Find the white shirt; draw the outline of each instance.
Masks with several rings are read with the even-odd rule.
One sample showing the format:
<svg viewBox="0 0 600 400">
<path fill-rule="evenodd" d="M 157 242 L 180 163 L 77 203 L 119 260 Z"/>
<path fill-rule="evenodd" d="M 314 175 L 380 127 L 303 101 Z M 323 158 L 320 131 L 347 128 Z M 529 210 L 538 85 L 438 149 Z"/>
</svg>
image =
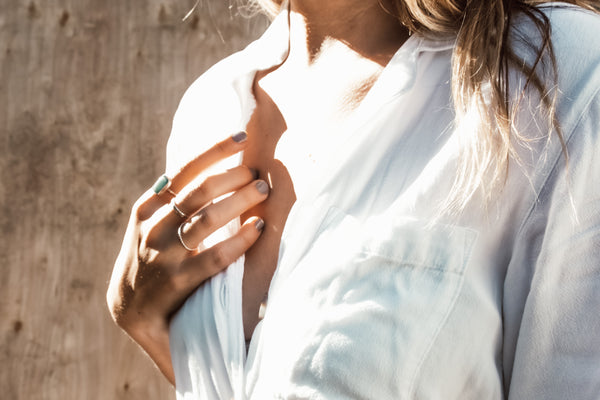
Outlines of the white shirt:
<svg viewBox="0 0 600 400">
<path fill-rule="evenodd" d="M 511 163 L 504 189 L 486 211 L 475 197 L 458 217 L 434 219 L 438 202 L 446 197 L 453 182 L 458 153 L 449 83 L 452 43 L 412 36 L 398 51 L 350 120 L 317 150 L 312 170 L 307 164 L 287 165 L 297 197 L 283 232 L 277 269 L 271 284 L 266 314 L 255 330 L 247 358 L 242 327 L 241 288 L 244 258 L 201 286 L 187 301 L 171 323 L 171 351 L 178 399 L 600 399 L 600 73 L 600 17 L 576 8 L 547 6 L 544 10 L 551 20 L 559 75 L 558 115 L 569 152 L 568 173 L 556 134 L 548 142 L 535 92 L 523 100 L 517 124 L 532 142 L 520 150 L 523 166 Z M 282 62 L 287 50 L 287 16 L 283 12 L 260 40 L 216 65 L 194 83 L 186 93 L 177 112 L 168 149 L 168 170 L 173 170 L 220 139 L 245 127 L 255 106 L 251 88 L 255 72 Z M 238 228 L 236 220 L 210 240 L 218 241 Z M 517 94 L 524 81 L 514 72 L 510 86 Z M 525 37 L 536 37 L 530 22 L 518 27 Z M 285 152 L 294 146 L 283 134 L 277 152 Z M 224 168 L 240 162 L 237 156 L 215 168 Z M 531 61 L 525 46 L 516 50 Z"/>
</svg>

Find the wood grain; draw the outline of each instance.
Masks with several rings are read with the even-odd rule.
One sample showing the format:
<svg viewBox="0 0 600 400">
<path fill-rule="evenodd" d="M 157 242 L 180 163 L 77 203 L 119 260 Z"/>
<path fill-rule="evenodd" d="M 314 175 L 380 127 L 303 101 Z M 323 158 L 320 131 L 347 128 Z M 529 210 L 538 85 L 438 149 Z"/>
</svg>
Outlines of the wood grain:
<svg viewBox="0 0 600 400">
<path fill-rule="evenodd" d="M 0 277 L 0 399 L 173 399 L 173 391 L 144 354 L 112 323 L 105 305 L 106 288 L 132 203 L 164 169 L 164 150 L 174 111 L 186 87 L 213 63 L 247 44 L 267 26 L 264 18 L 244 18 L 225 0 L 203 0 L 200 8 L 185 22 L 180 22 L 195 0 L 98 1 L 86 0 L 23 1 L 0 0 Z"/>
</svg>

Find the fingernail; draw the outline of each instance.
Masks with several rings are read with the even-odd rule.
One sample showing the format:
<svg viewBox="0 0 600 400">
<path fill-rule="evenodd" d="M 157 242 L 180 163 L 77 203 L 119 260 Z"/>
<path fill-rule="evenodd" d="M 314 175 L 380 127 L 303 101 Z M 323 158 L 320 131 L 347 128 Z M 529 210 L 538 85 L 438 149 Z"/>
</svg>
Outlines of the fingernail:
<svg viewBox="0 0 600 400">
<path fill-rule="evenodd" d="M 255 221 L 255 227 L 258 231 L 262 231 L 265 225 L 263 220 L 259 218 Z"/>
<path fill-rule="evenodd" d="M 256 187 L 258 191 L 262 194 L 266 194 L 269 192 L 269 188 L 266 182 L 262 180 L 260 180 L 256 183 Z"/>
<path fill-rule="evenodd" d="M 232 138 L 235 142 L 240 143 L 244 142 L 247 138 L 247 135 L 245 131 L 241 131 L 232 135 Z"/>
</svg>

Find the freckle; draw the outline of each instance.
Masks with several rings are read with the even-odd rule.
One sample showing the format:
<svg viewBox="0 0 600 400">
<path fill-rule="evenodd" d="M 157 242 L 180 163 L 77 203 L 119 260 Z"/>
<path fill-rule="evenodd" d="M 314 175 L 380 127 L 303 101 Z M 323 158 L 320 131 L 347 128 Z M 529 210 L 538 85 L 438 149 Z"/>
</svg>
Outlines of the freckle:
<svg viewBox="0 0 600 400">
<path fill-rule="evenodd" d="M 129 387 L 129 383 L 127 382 L 123 385 L 123 389 L 126 391 L 128 391 L 130 386 Z"/>
<path fill-rule="evenodd" d="M 23 325 L 22 321 L 18 320 L 13 323 L 13 329 L 15 333 L 19 333 L 22 329 Z"/>
<path fill-rule="evenodd" d="M 62 27 L 64 27 L 68 21 L 70 17 L 70 15 L 65 9 L 61 15 L 59 21 L 59 25 Z"/>
</svg>

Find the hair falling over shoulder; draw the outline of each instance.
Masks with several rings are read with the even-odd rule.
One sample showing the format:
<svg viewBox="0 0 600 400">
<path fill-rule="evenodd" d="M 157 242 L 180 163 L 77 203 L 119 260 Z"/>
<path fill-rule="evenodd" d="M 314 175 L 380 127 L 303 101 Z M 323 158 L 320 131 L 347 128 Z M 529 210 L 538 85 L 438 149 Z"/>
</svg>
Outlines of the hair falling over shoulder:
<svg viewBox="0 0 600 400">
<path fill-rule="evenodd" d="M 514 122 L 516 111 L 526 92 L 533 88 L 541 100 L 548 128 L 547 141 L 555 134 L 560 142 L 566 159 L 568 159 L 560 125 L 555 113 L 556 85 L 558 79 L 554 52 L 551 40 L 551 27 L 547 16 L 537 6 L 548 1 L 490 0 L 389 0 L 399 21 L 411 30 L 427 36 L 454 35 L 456 39 L 452 62 L 452 90 L 456 116 L 456 126 L 461 148 L 461 158 L 452 192 L 443 208 L 447 211 L 460 211 L 478 189 L 482 192 L 486 201 L 492 200 L 495 190 L 502 187 L 510 159 L 521 162 L 516 150 L 519 145 L 526 146 L 529 139 L 518 131 Z M 511 27 L 516 16 L 527 18 L 538 32 L 534 38 L 523 38 L 533 54 L 533 62 L 527 62 L 516 53 L 510 42 Z M 517 97 L 510 95 L 509 86 L 509 69 L 517 70 L 526 80 Z M 569 0 L 560 2 L 576 5 L 600 13 L 600 4 L 594 0 Z"/>
<path fill-rule="evenodd" d="M 446 204 L 442 206 L 443 212 L 459 212 L 477 191 L 481 191 L 486 201 L 492 200 L 496 189 L 502 188 L 510 159 L 520 163 L 516 150 L 518 146 L 527 146 L 528 138 L 518 132 L 514 123 L 515 111 L 526 92 L 534 89 L 541 100 L 549 131 L 546 138 L 558 137 L 566 160 L 567 155 L 562 133 L 555 111 L 557 73 L 555 56 L 551 40 L 551 29 L 548 17 L 537 7 L 545 0 L 379 0 L 382 6 L 412 32 L 431 37 L 456 37 L 456 45 L 453 51 L 452 66 L 452 90 L 456 116 L 456 126 L 461 148 L 461 156 L 452 192 Z M 538 32 L 535 38 L 524 38 L 533 53 L 533 62 L 525 62 L 511 47 L 510 29 L 516 16 L 528 18 Z M 517 70 L 526 80 L 517 98 L 509 92 L 509 69 Z M 600 3 L 596 0 L 561 0 L 560 4 L 571 4 L 600 13 Z M 276 14 L 283 0 L 254 0 L 270 15 Z"/>
</svg>

